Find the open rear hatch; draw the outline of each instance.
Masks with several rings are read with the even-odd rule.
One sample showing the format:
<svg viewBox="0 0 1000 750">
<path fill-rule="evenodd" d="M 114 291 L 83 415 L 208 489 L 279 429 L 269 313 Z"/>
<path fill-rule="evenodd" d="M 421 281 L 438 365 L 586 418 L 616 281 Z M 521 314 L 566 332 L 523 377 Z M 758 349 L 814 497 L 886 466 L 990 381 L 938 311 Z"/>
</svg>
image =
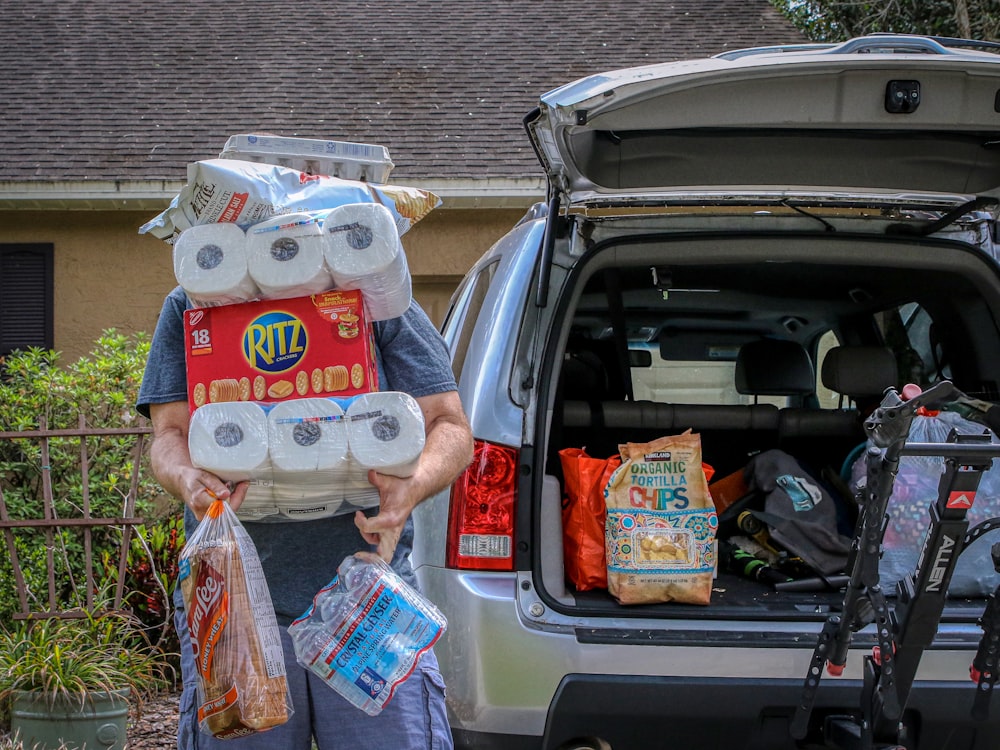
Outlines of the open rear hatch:
<svg viewBox="0 0 1000 750">
<path fill-rule="evenodd" d="M 940 336 L 947 320 L 955 373 L 969 376 L 964 388 L 983 398 L 998 398 L 993 361 L 964 367 L 963 357 L 999 345 L 1000 296 L 989 228 L 1000 192 L 1000 60 L 990 53 L 951 49 L 932 40 L 886 37 L 877 45 L 810 46 L 634 68 L 581 79 L 546 94 L 525 124 L 550 184 L 550 245 L 542 255 L 543 280 L 551 263 L 575 264 L 557 308 L 556 329 L 549 334 L 553 373 L 574 358 L 570 341 L 579 335 L 608 350 L 618 326 L 626 326 L 631 349 L 650 347 L 664 359 L 735 361 L 740 346 L 753 338 L 786 338 L 814 347 L 819 330 L 870 316 L 871 322 L 916 309 L 937 315 Z M 673 604 L 634 609 L 619 607 L 605 591 L 550 592 L 552 608 L 576 615 L 821 621 L 844 598 L 836 586 L 779 591 L 720 570 L 709 609 Z M 555 393 L 551 434 L 542 431 L 550 476 L 562 447 L 586 447 L 603 456 L 617 439 L 637 441 L 667 432 L 664 405 L 613 407 L 632 413 L 616 426 L 617 410 L 599 414 L 593 402 L 568 417 L 565 394 Z M 982 612 L 981 599 L 954 598 L 942 620 L 969 624 Z M 727 418 L 755 420 L 751 409 L 719 417 L 701 415 L 721 433 L 745 433 Z M 828 463 L 842 470 L 847 442 L 859 447 L 864 434 L 841 435 Z M 617 285 L 624 279 L 624 311 L 616 310 L 606 287 L 613 267 Z M 803 394 L 793 394 L 787 406 L 806 407 Z M 611 360 L 638 356 L 611 347 Z M 728 458 L 718 467 L 724 475 L 736 470 Z M 591 431 L 574 433 L 573 418 Z M 934 381 L 951 375 L 939 366 Z"/>
<path fill-rule="evenodd" d="M 565 206 L 615 206 L 722 201 L 787 200 L 884 204 L 963 202 L 971 196 L 996 196 L 1000 180 L 1000 67 L 994 54 L 946 48 L 930 40 L 894 44 L 888 36 L 879 49 L 850 44 L 653 65 L 591 76 L 543 95 L 538 111 L 526 120 L 528 131 L 552 187 Z"/>
</svg>

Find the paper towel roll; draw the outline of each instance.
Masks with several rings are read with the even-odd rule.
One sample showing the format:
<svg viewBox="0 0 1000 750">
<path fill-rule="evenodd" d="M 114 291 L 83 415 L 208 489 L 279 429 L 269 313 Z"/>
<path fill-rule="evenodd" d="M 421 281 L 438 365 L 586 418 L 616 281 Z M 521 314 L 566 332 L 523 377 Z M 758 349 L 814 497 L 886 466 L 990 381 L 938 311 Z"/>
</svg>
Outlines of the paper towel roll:
<svg viewBox="0 0 1000 750">
<path fill-rule="evenodd" d="M 326 262 L 337 288 L 361 290 L 370 321 L 384 320 L 401 316 L 409 306 L 412 293 L 412 283 L 406 259 L 391 212 L 385 207 L 376 203 L 345 204 L 330 210 L 323 219 L 323 228 L 326 240 L 325 253 Z"/>
<path fill-rule="evenodd" d="M 415 399 L 406 393 L 393 391 L 383 391 L 358 395 L 352 400 L 346 411 L 349 450 L 353 461 L 365 469 L 373 468 L 380 473 L 403 477 L 412 475 L 423 448 L 425 437 L 423 415 Z"/>
<path fill-rule="evenodd" d="M 321 398 L 302 398 L 278 403 L 268 413 L 268 438 L 271 461 L 275 470 L 285 472 L 306 472 L 346 470 L 348 457 L 348 441 L 343 409 L 333 400 Z"/>
<path fill-rule="evenodd" d="M 268 469 L 268 422 L 264 410 L 255 402 L 223 402 L 206 404 L 196 409 L 191 418 L 188 440 L 189 450 L 193 465 L 211 472 L 228 481 L 240 481 L 251 478 Z"/>
<path fill-rule="evenodd" d="M 331 289 L 335 285 L 325 263 L 324 254 L 325 239 L 319 222 L 311 214 L 300 213 L 276 216 L 247 229 L 247 261 L 250 274 L 266 298 L 276 299 L 310 295 Z"/>
<path fill-rule="evenodd" d="M 242 521 L 278 520 L 280 511 L 274 500 L 273 493 L 273 482 L 268 478 L 263 479 L 251 479 L 248 485 L 246 494 L 242 503 L 236 511 L 237 517 Z"/>
<path fill-rule="evenodd" d="M 342 512 L 343 496 L 338 479 L 329 472 L 288 472 L 274 471 L 274 480 L 273 497 L 282 517 L 291 520 L 306 520 L 337 515 Z"/>
<path fill-rule="evenodd" d="M 175 277 L 193 303 L 199 306 L 206 306 L 241 303 L 258 298 L 259 291 L 248 270 L 245 233 L 236 225 L 231 223 L 195 225 L 182 232 L 173 243 L 173 260 Z"/>
</svg>

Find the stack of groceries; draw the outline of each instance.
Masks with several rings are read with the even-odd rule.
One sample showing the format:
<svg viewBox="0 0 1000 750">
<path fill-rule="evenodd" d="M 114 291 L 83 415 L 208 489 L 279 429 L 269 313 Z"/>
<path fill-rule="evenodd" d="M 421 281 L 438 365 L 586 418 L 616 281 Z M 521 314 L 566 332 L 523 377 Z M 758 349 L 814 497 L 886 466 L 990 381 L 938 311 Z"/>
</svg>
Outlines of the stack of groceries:
<svg viewBox="0 0 1000 750">
<path fill-rule="evenodd" d="M 249 491 L 238 512 L 240 519 L 277 520 L 331 516 L 377 505 L 379 495 L 366 479 L 369 468 L 401 477 L 410 474 L 423 448 L 424 427 L 420 410 L 406 393 L 380 392 L 372 323 L 401 316 L 411 304 L 411 279 L 400 236 L 441 202 L 426 190 L 328 176 L 315 170 L 385 179 L 392 164 L 384 147 L 335 141 L 244 135 L 231 137 L 219 158 L 190 164 L 187 183 L 168 209 L 140 229 L 172 242 L 174 274 L 194 306 L 185 312 L 185 350 L 191 418 L 189 446 L 193 463 L 228 481 L 249 481 Z"/>
<path fill-rule="evenodd" d="M 275 616 L 257 553 L 241 521 L 292 521 L 327 517 L 378 506 L 379 493 L 368 481 L 368 470 L 401 477 L 412 475 L 424 447 L 424 421 L 418 403 L 406 393 L 379 390 L 379 370 L 372 323 L 401 316 L 411 306 L 411 280 L 400 236 L 441 202 L 437 196 L 419 189 L 383 184 L 392 165 L 383 146 L 242 134 L 231 138 L 219 158 L 189 164 L 187 184 L 166 210 L 139 229 L 171 244 L 175 276 L 192 304 L 184 316 L 191 463 L 231 482 L 249 482 L 246 497 L 237 512 L 218 500 L 184 546 L 180 576 L 199 677 L 199 726 L 208 736 L 231 737 L 254 733 L 286 722 L 293 712 Z M 437 636 L 445 622 L 429 603 L 413 597 L 378 559 L 358 558 L 350 564 L 410 603 L 409 631 Z M 394 685 L 408 673 L 374 641 L 364 679 Z M 358 680 L 357 675 L 328 681 L 357 706 L 372 713 L 372 704 L 341 688 Z M 395 620 L 381 638 L 400 644 Z M 344 617 L 360 622 L 364 612 L 346 609 Z M 390 670 L 384 677 L 377 673 L 379 663 Z M 417 637 L 416 651 L 430 646 Z M 322 620 L 308 617 L 313 631 Z M 379 698 L 379 711 L 392 691 Z"/>
</svg>

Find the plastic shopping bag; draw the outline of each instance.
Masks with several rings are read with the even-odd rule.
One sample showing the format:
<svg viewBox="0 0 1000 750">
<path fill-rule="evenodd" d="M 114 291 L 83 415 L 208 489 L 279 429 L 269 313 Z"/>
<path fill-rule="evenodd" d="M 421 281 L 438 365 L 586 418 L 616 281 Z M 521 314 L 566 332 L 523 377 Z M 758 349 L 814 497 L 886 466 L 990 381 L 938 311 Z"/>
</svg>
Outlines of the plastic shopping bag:
<svg viewBox="0 0 1000 750">
<path fill-rule="evenodd" d="M 604 489 L 612 473 L 622 463 L 619 455 L 606 459 L 592 458 L 581 448 L 568 448 L 559 451 L 564 480 L 564 492 L 562 509 L 564 561 L 567 576 L 578 591 L 607 588 L 607 573 L 605 557 L 605 522 L 606 512 Z"/>
<path fill-rule="evenodd" d="M 914 571 L 930 522 L 930 507 L 937 499 L 940 480 L 945 468 L 944 457 L 904 455 L 900 458 L 898 470 L 887 508 L 890 519 L 883 541 L 883 554 L 880 564 L 880 578 L 883 589 L 894 594 L 896 585 L 904 576 Z M 999 537 L 995 530 L 980 537 L 960 553 L 949 588 L 949 595 L 976 597 L 989 595 L 997 585 L 997 572 L 993 566 L 990 550 Z M 983 434 L 987 429 L 983 424 L 966 419 L 954 412 L 943 411 L 934 414 L 918 415 L 912 419 L 907 443 L 945 443 L 952 430 L 960 434 Z M 992 467 L 982 475 L 974 503 L 967 513 L 970 528 L 987 519 L 1000 516 L 1000 462 L 994 460 Z M 851 481 L 857 493 L 867 482 L 865 458 L 863 452 L 851 466 Z M 991 443 L 999 442 L 997 436 L 991 433 Z"/>
<path fill-rule="evenodd" d="M 397 575 L 380 557 L 366 553 L 346 557 L 333 580 L 317 593 L 310 608 L 289 626 L 298 663 L 319 676 L 343 697 L 372 716 L 379 714 L 390 701 L 397 686 L 410 676 L 422 654 L 430 649 L 446 628 L 446 620 L 436 607 Z"/>
<path fill-rule="evenodd" d="M 231 738 L 250 734 L 285 723 L 293 713 L 278 626 L 258 556 L 252 541 L 227 502 L 215 500 L 181 552 L 179 582 L 185 603 L 191 642 L 180 647 L 193 649 L 197 668 L 199 702 L 197 711 L 200 731 L 218 738 Z"/>
</svg>

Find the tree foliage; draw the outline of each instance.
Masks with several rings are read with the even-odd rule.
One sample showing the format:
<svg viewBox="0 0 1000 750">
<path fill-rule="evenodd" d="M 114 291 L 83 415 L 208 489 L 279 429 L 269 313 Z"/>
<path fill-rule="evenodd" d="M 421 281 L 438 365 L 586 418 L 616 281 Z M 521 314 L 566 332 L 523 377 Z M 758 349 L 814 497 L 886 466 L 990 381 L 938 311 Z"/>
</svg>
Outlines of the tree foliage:
<svg viewBox="0 0 1000 750">
<path fill-rule="evenodd" d="M 874 32 L 910 33 L 995 41 L 1000 40 L 1000 0 L 772 0 L 773 4 L 813 41 L 841 41 Z"/>
</svg>

